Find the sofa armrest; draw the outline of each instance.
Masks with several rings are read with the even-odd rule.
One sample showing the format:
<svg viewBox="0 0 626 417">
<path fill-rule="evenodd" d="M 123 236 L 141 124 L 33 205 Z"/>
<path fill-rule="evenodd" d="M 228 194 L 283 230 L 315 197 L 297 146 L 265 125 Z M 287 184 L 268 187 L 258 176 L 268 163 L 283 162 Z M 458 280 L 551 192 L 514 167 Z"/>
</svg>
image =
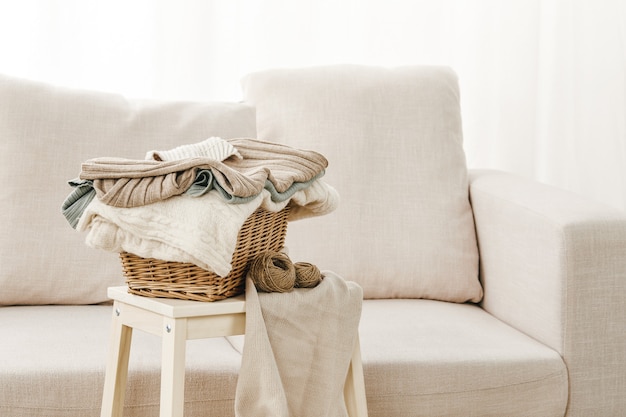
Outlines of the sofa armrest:
<svg viewBox="0 0 626 417">
<path fill-rule="evenodd" d="M 571 193 L 508 174 L 495 171 L 470 171 L 470 196 L 476 225 L 480 256 L 480 275 L 484 290 L 483 308 L 495 316 L 553 348 L 561 354 L 567 364 L 570 380 L 570 401 L 567 415 L 617 415 L 626 409 L 626 330 L 626 213 L 591 202 Z"/>
</svg>

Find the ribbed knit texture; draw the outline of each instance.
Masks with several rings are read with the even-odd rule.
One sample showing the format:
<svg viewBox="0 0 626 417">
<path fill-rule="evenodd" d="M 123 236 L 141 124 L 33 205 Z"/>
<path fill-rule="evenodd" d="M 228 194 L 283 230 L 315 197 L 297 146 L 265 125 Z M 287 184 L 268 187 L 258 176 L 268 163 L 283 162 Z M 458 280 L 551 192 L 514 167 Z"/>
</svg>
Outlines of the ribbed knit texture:
<svg viewBox="0 0 626 417">
<path fill-rule="evenodd" d="M 295 183 L 307 183 L 323 174 L 329 162 L 321 155 L 313 151 L 298 150 L 290 147 L 251 139 L 238 139 L 231 141 L 241 153 L 243 159 L 232 158 L 223 162 L 204 156 L 193 156 L 189 158 L 165 161 L 145 160 L 136 160 L 123 158 L 101 157 L 88 160 L 81 165 L 80 179 L 92 180 L 100 198 L 107 203 L 120 207 L 133 207 L 154 202 L 159 198 L 182 194 L 194 182 L 196 169 L 209 169 L 214 179 L 225 192 L 232 196 L 245 198 L 257 196 L 266 186 L 269 180 L 277 193 L 287 193 Z"/>
<path fill-rule="evenodd" d="M 217 137 L 211 137 L 201 142 L 179 146 L 173 149 L 164 151 L 149 151 L 146 155 L 146 159 L 150 160 L 165 161 L 177 160 L 194 157 L 205 157 L 213 159 L 217 161 L 223 161 L 232 156 L 241 157 L 237 149 L 224 139 Z"/>
<path fill-rule="evenodd" d="M 98 197 L 103 203 L 117 207 L 135 207 L 149 204 L 182 194 L 190 188 L 195 179 L 195 169 L 189 169 L 181 172 L 173 172 L 169 174 L 143 178 L 96 179 L 92 181 Z"/>
</svg>

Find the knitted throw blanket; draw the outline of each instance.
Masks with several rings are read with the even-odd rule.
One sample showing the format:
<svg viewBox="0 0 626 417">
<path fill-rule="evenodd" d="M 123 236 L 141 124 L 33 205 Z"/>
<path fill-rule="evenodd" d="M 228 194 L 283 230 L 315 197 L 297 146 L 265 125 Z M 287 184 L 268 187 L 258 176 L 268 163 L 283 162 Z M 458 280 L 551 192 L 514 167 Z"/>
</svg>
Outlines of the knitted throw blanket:
<svg viewBox="0 0 626 417">
<path fill-rule="evenodd" d="M 236 245 L 238 233 L 246 219 L 259 207 L 272 211 L 280 211 L 288 204 L 292 205 L 289 221 L 329 213 L 337 207 L 339 198 L 336 190 L 319 179 L 304 190 L 297 191 L 290 200 L 279 202 L 272 201 L 270 193 L 265 189 L 249 202 L 238 204 L 224 204 L 219 194 L 211 192 L 199 197 L 176 196 L 148 205 L 131 208 L 112 207 L 94 198 L 84 211 L 77 225 L 78 231 L 87 231 L 86 244 L 92 247 L 114 252 L 129 252 L 141 257 L 177 262 L 192 263 L 223 277 L 230 273 L 232 256 Z"/>
<path fill-rule="evenodd" d="M 324 272 L 324 279 L 317 287 L 309 289 L 297 289 L 289 293 L 257 293 L 251 278 L 246 279 L 246 325 L 241 368 L 238 379 L 235 400 L 236 417 L 347 417 L 343 396 L 343 388 L 357 335 L 361 311 L 362 290 L 356 283 L 348 282 L 331 272 Z"/>
</svg>

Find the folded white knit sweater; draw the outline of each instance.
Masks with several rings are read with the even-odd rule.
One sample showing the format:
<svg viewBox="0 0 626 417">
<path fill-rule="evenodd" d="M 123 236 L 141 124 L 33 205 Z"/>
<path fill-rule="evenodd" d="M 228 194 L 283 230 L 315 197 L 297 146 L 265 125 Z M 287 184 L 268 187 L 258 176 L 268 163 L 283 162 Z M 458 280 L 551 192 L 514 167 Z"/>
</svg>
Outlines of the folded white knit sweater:
<svg viewBox="0 0 626 417">
<path fill-rule="evenodd" d="M 242 157 L 238 150 L 231 144 L 227 141 L 218 137 L 211 137 L 200 142 L 191 144 L 183 145 L 177 147 L 166 151 L 160 151 L 154 150 L 147 152 L 145 159 L 149 160 L 164 161 L 179 160 L 187 158 L 200 157 L 207 157 L 219 161 L 223 161 L 228 158 L 234 156 L 241 159 Z"/>
<path fill-rule="evenodd" d="M 293 207 L 289 220 L 327 214 L 338 206 L 339 196 L 335 189 L 318 179 L 307 189 L 296 192 L 290 200 L 277 203 L 272 201 L 269 191 L 265 190 L 249 202 L 241 204 L 225 204 L 218 193 L 210 192 L 200 197 L 175 196 L 163 201 L 134 208 L 122 208 L 110 206 L 94 199 L 85 210 L 77 226 L 78 231 L 88 231 L 86 242 L 88 246 L 114 252 L 129 252 L 141 257 L 177 262 L 192 263 L 223 277 L 229 274 L 239 231 L 246 219 L 259 207 L 272 211 L 281 211 L 290 201 Z"/>
</svg>

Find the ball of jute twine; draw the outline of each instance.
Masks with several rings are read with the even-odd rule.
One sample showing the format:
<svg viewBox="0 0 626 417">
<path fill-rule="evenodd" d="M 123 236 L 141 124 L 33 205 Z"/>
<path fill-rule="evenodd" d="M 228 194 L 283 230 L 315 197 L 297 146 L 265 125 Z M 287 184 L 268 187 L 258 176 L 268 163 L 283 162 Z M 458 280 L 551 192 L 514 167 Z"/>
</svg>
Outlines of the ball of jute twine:
<svg viewBox="0 0 626 417">
<path fill-rule="evenodd" d="M 323 278 L 321 273 L 317 266 L 310 263 L 302 262 L 298 262 L 294 264 L 296 276 L 295 286 L 299 288 L 312 288 L 317 286 L 321 282 Z"/>
<path fill-rule="evenodd" d="M 296 274 L 294 265 L 285 253 L 271 251 L 267 251 L 260 254 L 253 259 L 250 265 L 248 273 L 258 291 L 269 292 L 277 292 L 282 293 L 291 291 L 295 287 Z"/>
</svg>

